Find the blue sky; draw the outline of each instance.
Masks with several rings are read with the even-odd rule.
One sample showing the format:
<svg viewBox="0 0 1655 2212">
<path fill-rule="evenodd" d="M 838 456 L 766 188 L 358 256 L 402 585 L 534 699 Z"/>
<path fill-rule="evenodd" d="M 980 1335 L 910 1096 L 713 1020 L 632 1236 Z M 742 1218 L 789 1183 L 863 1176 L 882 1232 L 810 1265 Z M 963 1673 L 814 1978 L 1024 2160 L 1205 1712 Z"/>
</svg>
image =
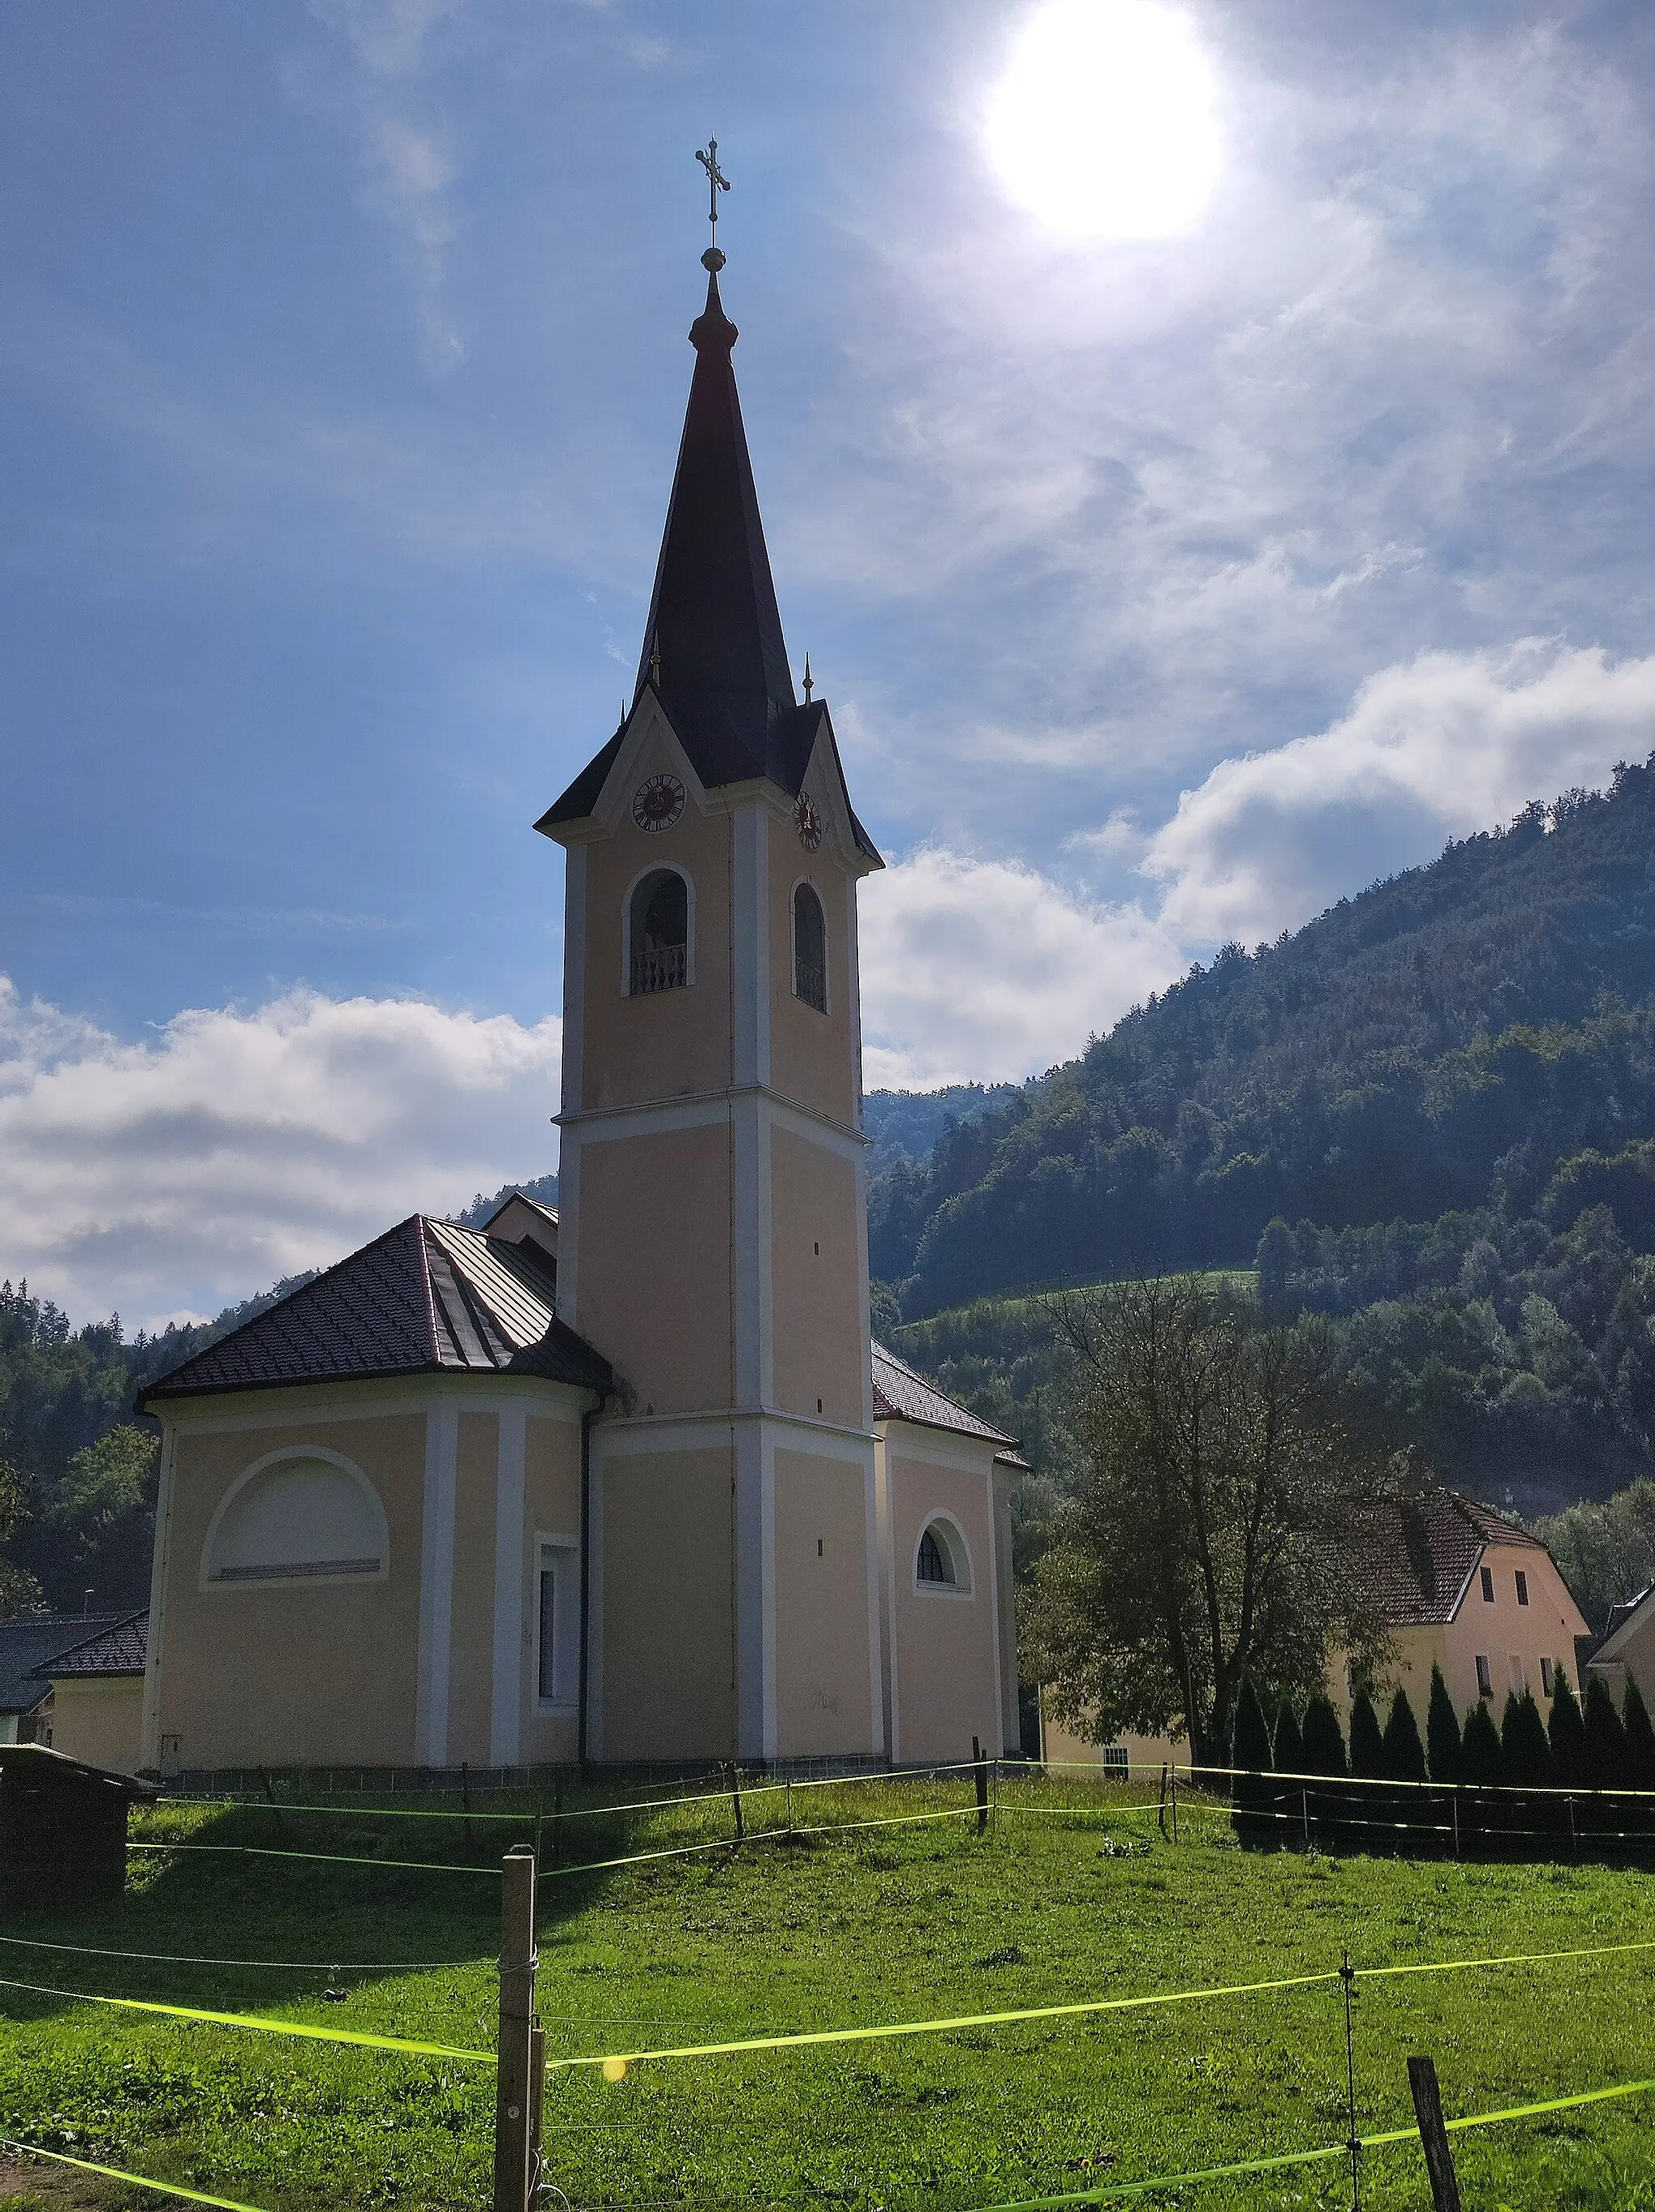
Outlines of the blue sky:
<svg viewBox="0 0 1655 2212">
<path fill-rule="evenodd" d="M 893 865 L 864 897 L 870 1080 L 1019 1076 L 1052 1063 L 1228 936 L 1255 943 L 1459 835 L 1655 746 L 1651 370 L 1655 364 L 1655 27 L 1646 9 L 1194 1 L 1169 11 L 1207 63 L 1219 159 L 1205 204 L 1170 237 L 1080 236 L 1023 206 L 988 151 L 993 97 L 1041 5 L 331 0 L 276 9 L 88 0 L 0 12 L 0 1264 L 86 1312 L 202 1313 L 397 1218 L 554 1164 L 561 858 L 527 826 L 609 732 L 634 667 L 688 380 L 706 211 L 694 150 L 714 130 L 736 187 L 723 203 L 726 302 L 789 644 L 831 700 L 858 807 Z"/>
</svg>

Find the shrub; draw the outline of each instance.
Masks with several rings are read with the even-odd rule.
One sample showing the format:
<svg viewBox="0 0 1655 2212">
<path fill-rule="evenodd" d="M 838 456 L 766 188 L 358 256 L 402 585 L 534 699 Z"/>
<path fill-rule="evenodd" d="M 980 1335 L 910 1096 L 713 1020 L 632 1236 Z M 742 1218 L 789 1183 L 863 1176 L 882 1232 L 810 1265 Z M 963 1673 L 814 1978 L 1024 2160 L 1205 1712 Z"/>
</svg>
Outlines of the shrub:
<svg viewBox="0 0 1655 2212">
<path fill-rule="evenodd" d="M 1384 1739 L 1370 1696 L 1365 1689 L 1359 1692 L 1352 1706 L 1349 1733 L 1349 1771 L 1354 1777 L 1383 1778 L 1385 1774 Z"/>
<path fill-rule="evenodd" d="M 1580 1710 L 1564 1670 L 1560 1668 L 1555 1673 L 1555 1685 L 1547 1724 L 1553 1779 L 1556 1786 L 1569 1789 L 1586 1786 L 1587 1765 L 1585 1727 Z"/>
<path fill-rule="evenodd" d="M 1277 1717 L 1273 1752 L 1273 1764 L 1277 1773 L 1301 1774 L 1306 1771 L 1305 1749 L 1300 1725 L 1290 1703 L 1284 1703 Z"/>
<path fill-rule="evenodd" d="M 1312 1698 L 1306 1707 L 1302 1727 L 1302 1753 L 1305 1772 L 1343 1778 L 1349 1771 L 1344 1739 L 1336 1710 L 1325 1694 Z"/>
<path fill-rule="evenodd" d="M 1655 1789 L 1655 1729 L 1652 1729 L 1649 1714 L 1636 1681 L 1628 1677 L 1622 1709 L 1626 1745 L 1623 1787 L 1641 1790 Z"/>
<path fill-rule="evenodd" d="M 1426 1759 L 1416 1718 L 1405 1691 L 1400 1685 L 1395 1691 L 1382 1741 L 1383 1771 L 1387 1780 L 1407 1783 L 1424 1782 L 1427 1778 Z"/>
<path fill-rule="evenodd" d="M 1492 1786 L 1500 1779 L 1501 1753 L 1500 1738 L 1487 1702 L 1480 1699 L 1467 1717 L 1461 1742 L 1459 1779 L 1464 1784 Z"/>
<path fill-rule="evenodd" d="M 1427 1747 L 1430 1779 L 1435 1782 L 1453 1783 L 1460 1779 L 1461 1755 L 1461 1729 L 1440 1666 L 1434 1664 L 1427 1726 Z"/>
<path fill-rule="evenodd" d="M 1585 1779 L 1588 1788 L 1604 1791 L 1626 1785 L 1628 1750 L 1626 1729 L 1605 1683 L 1595 1674 L 1588 1681 L 1583 1723 Z"/>
<path fill-rule="evenodd" d="M 1500 1781 L 1509 1788 L 1545 1788 L 1551 1782 L 1551 1754 L 1545 1726 L 1531 1693 L 1525 1688 L 1520 1697 L 1514 1692 L 1508 1692 L 1500 1729 Z"/>
</svg>

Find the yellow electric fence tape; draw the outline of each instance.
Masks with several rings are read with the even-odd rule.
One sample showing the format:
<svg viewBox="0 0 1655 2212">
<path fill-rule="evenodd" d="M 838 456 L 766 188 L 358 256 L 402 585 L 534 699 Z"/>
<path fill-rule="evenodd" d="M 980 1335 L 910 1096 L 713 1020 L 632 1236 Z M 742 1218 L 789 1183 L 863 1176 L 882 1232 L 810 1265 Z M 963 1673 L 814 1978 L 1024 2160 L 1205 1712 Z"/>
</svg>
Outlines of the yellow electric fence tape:
<svg viewBox="0 0 1655 2212">
<path fill-rule="evenodd" d="M 160 2181 L 64 2154 L 0 2137 L 0 2148 L 25 2154 L 30 2157 L 47 2160 L 130 2185 L 213 2207 L 221 2208 L 221 2212 L 260 2212 L 260 2209 L 179 2185 Z"/>
<path fill-rule="evenodd" d="M 1342 1978 L 1336 1969 L 1242 1984 L 1215 1985 L 971 2014 L 849 2027 L 619 2052 L 579 2054 L 549 2059 L 547 2072 L 595 2066 L 610 2081 L 620 2080 L 632 2063 L 815 2047 L 1147 2008 L 1216 1998 L 1257 1995 L 1335 1983 Z M 0 1985 L 76 2002 L 84 2002 L 250 2030 L 482 2064 L 494 2064 L 494 2054 L 437 2044 L 136 1999 L 71 1991 L 0 1977 Z M 1601 1946 L 1359 1969 L 1357 1980 L 1412 1973 L 1439 1973 L 1609 1956 L 1655 1949 L 1653 1938 Z"/>
<path fill-rule="evenodd" d="M 1339 1981 L 1338 1972 L 1330 1971 L 1234 1985 L 1220 1985 L 908 2022 L 890 2023 L 737 2039 L 687 2046 L 561 2057 L 548 2060 L 548 2072 L 585 2065 L 600 2067 L 609 2080 L 621 2078 L 611 2069 L 651 2060 L 677 2059 L 823 2045 L 1106 2013 L 1190 2002 L 1200 1999 L 1262 1993 Z"/>
<path fill-rule="evenodd" d="M 1048 2212 L 1048 2208 L 1104 2202 L 1149 2192 L 1158 2192 L 1186 2185 L 1343 2158 L 1350 2154 L 1348 2144 L 1338 2144 L 1205 2169 L 1157 2176 L 1131 2183 L 1108 2185 L 1096 2190 L 1051 2196 L 984 2208 L 984 2212 Z M 1450 2131 L 1464 2131 L 1654 2091 L 1655 2079 L 1644 2079 L 1598 2089 L 1447 2120 L 1445 2124 Z M 1419 2129 L 1416 2126 L 1373 2133 L 1357 2138 L 1362 2149 L 1387 2148 L 1419 2140 Z"/>
<path fill-rule="evenodd" d="M 0 1988 L 15 1989 L 74 2002 L 94 2002 L 111 2007 L 253 2031 L 415 2055 L 434 2057 L 494 2066 L 495 2054 L 403 2039 L 274 2020 L 264 2016 L 240 2014 L 155 2002 L 64 1990 L 0 1977 Z"/>
</svg>

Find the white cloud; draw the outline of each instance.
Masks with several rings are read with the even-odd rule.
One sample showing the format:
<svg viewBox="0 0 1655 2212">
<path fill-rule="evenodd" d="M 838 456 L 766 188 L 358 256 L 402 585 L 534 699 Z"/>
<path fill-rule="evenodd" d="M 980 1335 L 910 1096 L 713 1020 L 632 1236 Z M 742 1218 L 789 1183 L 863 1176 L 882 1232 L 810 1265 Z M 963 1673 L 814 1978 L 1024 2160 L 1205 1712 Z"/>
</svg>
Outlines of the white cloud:
<svg viewBox="0 0 1655 2212">
<path fill-rule="evenodd" d="M 512 1177 L 544 1173 L 553 1164 L 561 1024 L 451 1013 L 422 1001 L 336 1000 L 296 991 L 249 1013 L 224 1010 L 181 1012 L 149 1042 L 130 1044 L 52 1006 L 26 1000 L 0 976 L 0 1273 L 53 1297 L 78 1319 L 118 1306 L 130 1325 L 216 1309 L 297 1269 L 329 1263 L 414 1210 L 449 1210 Z"/>
<path fill-rule="evenodd" d="M 929 847 L 864 883 L 860 916 L 865 1081 L 869 1086 L 930 1087 L 960 1079 L 1015 1079 L 1073 1054 L 1090 1031 L 1102 1031 L 1138 1000 L 1173 979 L 1182 962 L 1175 940 L 1136 904 L 1106 906 L 1086 902 L 1029 867 L 1013 862 L 980 860 Z"/>
<path fill-rule="evenodd" d="M 1618 758 L 1643 758 L 1655 744 L 1655 656 L 1611 662 L 1601 650 L 1567 650 L 1531 639 L 1499 653 L 1434 652 L 1380 672 L 1361 687 L 1346 716 L 1325 730 L 1267 751 L 1222 761 L 1149 840 L 1142 871 L 1166 886 L 1158 921 L 1185 945 L 1273 938 L 1376 879 L 1432 857 L 1446 841 L 1508 818 L 1527 802 L 1576 785 L 1601 787 Z"/>
</svg>

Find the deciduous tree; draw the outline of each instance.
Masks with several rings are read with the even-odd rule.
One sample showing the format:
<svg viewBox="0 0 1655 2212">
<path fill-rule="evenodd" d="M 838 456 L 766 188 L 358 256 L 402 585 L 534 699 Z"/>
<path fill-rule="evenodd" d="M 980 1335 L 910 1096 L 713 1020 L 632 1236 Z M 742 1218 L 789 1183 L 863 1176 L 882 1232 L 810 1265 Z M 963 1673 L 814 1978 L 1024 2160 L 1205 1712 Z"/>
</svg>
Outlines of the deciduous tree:
<svg viewBox="0 0 1655 2212">
<path fill-rule="evenodd" d="M 1072 1356 L 1076 1382 L 1071 1426 L 1081 1461 L 1076 1494 L 1060 1516 L 1052 1547 L 1036 1568 L 1024 1615 L 1024 1668 L 1049 1688 L 1049 1705 L 1066 1723 L 1103 1741 L 1123 1730 L 1186 1733 L 1197 1765 L 1227 1765 L 1242 1680 L 1250 1677 L 1273 1699 L 1319 1687 L 1334 1645 L 1370 1660 L 1385 1650 L 1385 1629 L 1345 1547 L 1351 1521 L 1399 1472 L 1367 1432 L 1358 1406 L 1340 1382 L 1332 1336 L 1321 1323 L 1270 1324 L 1251 1302 L 1223 1295 L 1202 1279 L 1164 1278 L 1125 1282 L 1054 1299 L 1052 1319 Z"/>
</svg>

